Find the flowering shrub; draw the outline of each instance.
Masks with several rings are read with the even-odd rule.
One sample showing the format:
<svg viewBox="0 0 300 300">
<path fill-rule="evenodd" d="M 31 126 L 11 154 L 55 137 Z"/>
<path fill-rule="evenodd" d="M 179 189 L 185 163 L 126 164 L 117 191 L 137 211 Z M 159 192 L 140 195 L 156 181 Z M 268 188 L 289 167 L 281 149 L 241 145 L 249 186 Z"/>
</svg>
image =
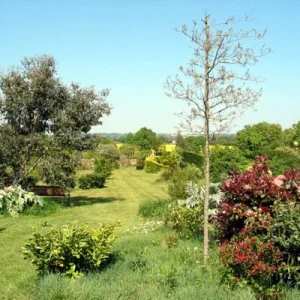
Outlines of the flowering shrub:
<svg viewBox="0 0 300 300">
<path fill-rule="evenodd" d="M 226 279 L 230 278 L 233 284 L 242 282 L 251 286 L 258 296 L 264 299 L 276 299 L 282 295 L 279 291 L 279 283 L 286 282 L 293 284 L 300 284 L 300 243 L 299 232 L 300 212 L 300 177 L 298 173 L 292 170 L 276 177 L 272 176 L 269 167 L 268 160 L 264 157 L 257 157 L 253 167 L 242 173 L 234 172 L 224 182 L 221 188 L 223 195 L 218 207 L 218 212 L 215 218 L 221 244 L 220 251 L 221 259 L 225 267 L 224 272 Z"/>
</svg>

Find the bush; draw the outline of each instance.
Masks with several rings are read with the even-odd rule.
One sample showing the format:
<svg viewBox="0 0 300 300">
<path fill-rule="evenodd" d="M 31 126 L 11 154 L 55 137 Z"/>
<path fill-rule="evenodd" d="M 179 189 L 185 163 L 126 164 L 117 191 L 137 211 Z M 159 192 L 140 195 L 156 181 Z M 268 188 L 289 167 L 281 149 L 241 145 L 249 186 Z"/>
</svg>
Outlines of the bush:
<svg viewBox="0 0 300 300">
<path fill-rule="evenodd" d="M 95 167 L 94 171 L 100 176 L 100 175 L 106 179 L 107 178 L 110 176 L 111 176 L 113 170 L 113 166 L 110 160 L 102 156 L 101 156 L 97 158 L 95 162 Z"/>
<path fill-rule="evenodd" d="M 291 169 L 296 169 L 300 170 L 300 154 L 298 151 L 288 147 L 282 147 L 269 152 L 270 162 L 270 167 L 273 174 L 274 175 L 279 175 Z"/>
<path fill-rule="evenodd" d="M 162 217 L 166 214 L 168 210 L 168 206 L 170 203 L 170 201 L 168 200 L 158 200 L 154 201 L 148 201 L 141 204 L 140 203 L 138 214 L 142 216 L 143 217 Z"/>
<path fill-rule="evenodd" d="M 175 171 L 172 176 L 169 183 L 168 190 L 171 199 L 176 200 L 185 199 L 189 196 L 186 192 L 186 187 L 188 182 L 192 181 L 194 182 L 198 182 L 202 176 L 202 173 L 200 169 L 194 166 L 189 166 L 184 169 L 180 169 Z"/>
<path fill-rule="evenodd" d="M 15 217 L 19 215 L 21 213 L 27 208 L 33 206 L 43 206 L 43 199 L 36 195 L 32 192 L 28 192 L 24 190 L 19 186 L 9 186 L 11 187 L 7 187 L 2 190 L 0 190 L 0 211 L 4 212 L 7 211 L 10 215 Z"/>
<path fill-rule="evenodd" d="M 259 299 L 275 299 L 281 297 L 282 293 L 279 288 L 272 284 L 280 278 L 276 278 L 276 274 L 281 268 L 280 259 L 281 261 L 281 253 L 276 248 L 272 242 L 265 243 L 257 237 L 248 238 L 248 237 L 241 241 L 226 243 L 222 245 L 219 250 L 222 262 L 225 267 L 223 270 L 223 280 L 238 286 L 242 287 L 246 285 L 250 285 Z"/>
<path fill-rule="evenodd" d="M 182 163 L 188 164 L 192 164 L 198 167 L 198 168 L 202 168 L 204 165 L 204 160 L 203 156 L 196 153 L 185 151 L 184 151 L 181 153 L 182 157 Z"/>
<path fill-rule="evenodd" d="M 283 281 L 291 285 L 300 285 L 300 261 L 299 257 L 300 249 L 300 238 L 299 234 L 300 214 L 300 203 L 295 202 L 293 203 L 276 203 L 274 210 L 274 214 L 271 220 L 269 229 L 267 235 L 264 237 L 266 241 L 270 241 L 274 243 L 278 248 L 281 252 L 283 257 L 283 264 L 280 270 L 280 276 Z"/>
<path fill-rule="evenodd" d="M 180 165 L 179 164 L 181 159 L 181 156 L 175 151 L 171 152 L 163 151 L 161 154 L 161 156 L 156 156 L 155 159 L 156 162 L 162 165 L 171 167 L 175 168 Z"/>
<path fill-rule="evenodd" d="M 64 226 L 60 229 L 54 229 L 47 233 L 43 234 L 36 231 L 30 239 L 23 249 L 24 259 L 29 259 L 36 267 L 39 274 L 43 275 L 47 273 L 62 273 L 70 277 L 76 278 L 86 272 L 99 270 L 108 262 L 112 255 L 112 246 L 115 239 L 114 231 L 117 224 L 111 225 L 105 224 L 96 230 L 86 225 L 80 226 L 73 224 Z"/>
<path fill-rule="evenodd" d="M 300 282 L 299 252 L 300 248 L 299 230 L 300 212 L 299 208 L 300 200 L 300 176 L 295 170 L 276 177 L 272 176 L 269 168 L 268 159 L 259 156 L 251 169 L 242 173 L 234 172 L 222 185 L 223 197 L 218 207 L 218 213 L 216 217 L 216 222 L 219 233 L 219 238 L 223 243 L 220 251 L 222 259 L 225 265 L 225 274 L 227 278 L 231 277 L 232 283 L 241 282 L 248 285 L 263 299 L 275 299 L 281 296 L 279 283 L 283 282 L 298 286 Z M 245 247 L 243 254 L 239 251 Z"/>
<path fill-rule="evenodd" d="M 141 170 L 144 169 L 145 165 L 145 160 L 148 155 L 149 155 L 149 151 L 147 150 L 142 150 L 138 152 L 137 157 L 137 161 L 136 168 L 137 170 Z"/>
<path fill-rule="evenodd" d="M 43 216 L 47 216 L 53 214 L 59 210 L 61 206 L 59 203 L 57 203 L 55 199 L 51 199 L 51 198 L 46 197 L 44 198 L 43 199 L 43 206 L 38 205 L 30 206 L 26 206 L 21 214 L 28 215 Z"/>
<path fill-rule="evenodd" d="M 80 177 L 78 181 L 79 185 L 79 188 L 84 189 L 99 188 L 103 188 L 106 180 L 106 176 L 105 178 L 102 174 L 94 173 L 92 174 L 88 174 Z"/>
<path fill-rule="evenodd" d="M 235 148 L 220 148 L 216 147 L 212 152 L 211 150 L 210 159 L 210 174 L 212 182 L 220 182 L 227 177 L 229 172 L 235 170 L 239 171 L 243 171 L 250 165 L 249 161 L 245 158 L 240 150 Z"/>
<path fill-rule="evenodd" d="M 162 170 L 167 168 L 167 166 L 160 164 L 154 161 L 146 160 L 145 165 L 145 169 L 147 173 L 157 173 Z"/>
<path fill-rule="evenodd" d="M 185 206 L 179 206 L 175 204 L 168 208 L 168 212 L 166 217 L 166 221 L 167 225 L 173 229 L 177 233 L 179 237 L 186 239 L 198 237 L 202 236 L 203 222 L 203 207 L 199 206 L 193 208 L 189 208 Z"/>
</svg>

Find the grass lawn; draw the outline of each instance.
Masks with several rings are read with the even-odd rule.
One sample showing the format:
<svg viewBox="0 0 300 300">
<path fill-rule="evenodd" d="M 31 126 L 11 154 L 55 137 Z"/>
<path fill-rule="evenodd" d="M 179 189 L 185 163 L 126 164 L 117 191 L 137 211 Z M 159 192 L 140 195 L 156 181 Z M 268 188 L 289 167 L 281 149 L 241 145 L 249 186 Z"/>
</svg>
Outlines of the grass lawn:
<svg viewBox="0 0 300 300">
<path fill-rule="evenodd" d="M 162 199 L 167 199 L 167 184 L 157 181 L 158 176 L 153 174 L 147 174 L 143 171 L 137 171 L 133 168 L 122 168 L 116 170 L 104 189 L 86 190 L 77 190 L 72 192 L 71 196 L 72 207 L 63 207 L 51 215 L 43 217 L 39 216 L 22 216 L 15 218 L 0 215 L 0 299 L 72 299 L 82 300 L 87 299 L 150 299 L 254 299 L 250 291 L 246 289 L 232 291 L 223 286 L 219 286 L 219 264 L 216 247 L 213 247 L 210 266 L 206 269 L 201 268 L 201 243 L 197 241 L 179 241 L 171 248 L 167 248 L 168 240 L 172 233 L 157 222 L 143 219 L 137 215 L 139 205 L 144 201 Z M 118 257 L 115 263 L 102 272 L 89 275 L 77 280 L 69 280 L 53 275 L 38 279 L 34 268 L 29 261 L 23 260 L 21 248 L 31 235 L 33 226 L 47 222 L 51 225 L 58 225 L 67 223 L 76 220 L 81 223 L 87 222 L 92 225 L 96 225 L 102 222 L 114 222 L 118 219 L 121 223 L 119 235 L 115 247 Z M 291 289 L 287 294 L 287 299 L 300 299 L 300 292 Z"/>
</svg>

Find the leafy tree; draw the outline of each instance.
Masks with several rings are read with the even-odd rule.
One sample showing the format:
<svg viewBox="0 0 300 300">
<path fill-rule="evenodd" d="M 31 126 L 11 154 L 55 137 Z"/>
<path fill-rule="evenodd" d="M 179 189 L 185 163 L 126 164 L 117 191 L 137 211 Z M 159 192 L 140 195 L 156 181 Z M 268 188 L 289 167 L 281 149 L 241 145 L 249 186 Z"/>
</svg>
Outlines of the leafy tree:
<svg viewBox="0 0 300 300">
<path fill-rule="evenodd" d="M 149 150 L 154 149 L 152 150 L 157 150 L 162 143 L 162 141 L 152 130 L 145 127 L 143 127 L 138 131 L 134 134 L 128 134 L 127 137 L 126 141 L 128 144 L 135 145 L 139 146 L 141 150 Z"/>
<path fill-rule="evenodd" d="M 230 148 L 215 148 L 211 153 L 211 158 L 210 173 L 212 182 L 220 182 L 227 177 L 229 172 L 235 170 L 240 171 L 244 171 L 250 164 L 249 160 L 244 157 L 242 152 L 238 149 L 234 148 Z"/>
<path fill-rule="evenodd" d="M 62 149 L 69 151 L 76 148 L 83 135 L 89 131 L 92 126 L 101 124 L 101 118 L 110 113 L 110 107 L 106 100 L 109 92 L 105 90 L 98 92 L 92 87 L 83 88 L 73 83 L 69 86 L 62 83 L 57 74 L 55 61 L 53 57 L 44 55 L 23 59 L 20 67 L 10 69 L 0 77 L 0 117 L 2 121 L 0 128 L 0 139 L 5 142 L 0 147 L 0 165 L 6 169 L 12 168 L 13 184 L 15 185 L 25 180 L 31 172 L 49 160 L 56 160 L 55 166 L 60 166 L 57 160 Z M 72 166 L 73 157 L 69 156 L 69 162 Z M 49 178 L 61 172 L 55 171 Z"/>
<path fill-rule="evenodd" d="M 264 38 L 264 33 L 258 33 L 255 29 L 235 31 L 232 27 L 240 21 L 248 21 L 248 17 L 244 20 L 228 19 L 224 22 L 219 23 L 211 22 L 210 15 L 206 14 L 202 22 L 202 27 L 198 29 L 196 20 L 190 31 L 185 24 L 178 31 L 188 38 L 193 47 L 194 54 L 186 68 L 180 67 L 182 78 L 178 75 L 173 78 L 168 78 L 166 83 L 167 95 L 187 102 L 191 110 L 186 114 L 182 112 L 181 117 L 186 121 L 183 125 L 184 130 L 195 133 L 204 133 L 205 141 L 205 188 L 204 215 L 204 265 L 207 265 L 209 240 L 208 233 L 208 217 L 210 174 L 210 159 L 209 147 L 211 132 L 220 132 L 228 130 L 233 121 L 237 117 L 237 113 L 256 103 L 261 95 L 261 90 L 255 90 L 253 83 L 260 80 L 251 74 L 248 68 L 258 62 L 259 58 L 269 53 L 269 49 L 263 48 L 249 48 L 248 40 L 255 40 Z"/>
<path fill-rule="evenodd" d="M 262 122 L 254 125 L 246 125 L 244 129 L 240 130 L 236 135 L 236 144 L 240 150 L 242 150 L 246 157 L 252 159 L 259 155 L 267 154 L 270 150 L 274 150 L 278 147 L 283 146 L 284 142 L 282 127 L 278 124 L 271 124 L 266 122 Z"/>
<path fill-rule="evenodd" d="M 183 148 L 187 151 L 198 153 L 202 153 L 205 145 L 205 140 L 204 136 L 189 136 L 185 138 L 185 148 Z"/>
</svg>

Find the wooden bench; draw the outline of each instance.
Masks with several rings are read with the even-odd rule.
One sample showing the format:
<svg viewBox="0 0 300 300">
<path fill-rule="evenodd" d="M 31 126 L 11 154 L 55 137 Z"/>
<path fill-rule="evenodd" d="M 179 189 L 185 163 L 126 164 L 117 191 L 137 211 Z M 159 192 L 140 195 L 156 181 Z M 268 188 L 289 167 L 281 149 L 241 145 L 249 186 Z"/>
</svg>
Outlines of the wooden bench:
<svg viewBox="0 0 300 300">
<path fill-rule="evenodd" d="M 32 193 L 33 191 L 36 195 L 43 196 L 62 197 L 66 197 L 68 198 L 69 206 L 70 204 L 70 192 L 68 191 L 66 192 L 63 187 L 59 186 L 51 186 L 42 185 L 38 186 L 34 186 L 32 189 Z"/>
</svg>

